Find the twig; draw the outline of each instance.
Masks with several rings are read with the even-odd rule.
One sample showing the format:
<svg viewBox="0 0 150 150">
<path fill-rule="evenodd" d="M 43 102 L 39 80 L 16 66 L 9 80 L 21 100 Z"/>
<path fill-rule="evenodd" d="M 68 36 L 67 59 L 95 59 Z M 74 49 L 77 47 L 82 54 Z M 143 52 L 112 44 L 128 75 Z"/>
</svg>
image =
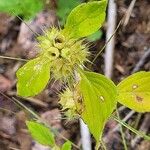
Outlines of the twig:
<svg viewBox="0 0 150 150">
<path fill-rule="evenodd" d="M 80 126 L 81 130 L 80 128 L 81 135 L 82 149 L 85 150 L 91 150 L 92 149 L 91 146 L 91 142 L 89 130 L 87 126 L 82 120 L 81 118 L 80 121 Z"/>
<path fill-rule="evenodd" d="M 127 108 L 124 106 L 120 106 L 118 109 L 119 112 L 121 112 L 125 110 Z"/>
<path fill-rule="evenodd" d="M 132 127 L 125 122 L 124 122 L 115 116 L 113 114 L 111 117 L 120 124 L 127 128 L 134 133 L 139 136 L 145 139 L 145 140 L 149 140 L 150 142 L 150 136 L 146 135 L 146 134 L 139 130 L 137 130 Z"/>
<path fill-rule="evenodd" d="M 95 61 L 98 56 L 103 50 L 104 48 L 105 50 L 105 62 L 104 60 L 105 67 L 105 71 L 104 69 L 105 75 L 109 78 L 113 77 L 112 76 L 113 68 L 114 50 L 115 44 L 115 40 L 114 36 L 120 26 L 122 22 L 122 19 L 119 23 L 116 29 L 116 21 L 117 11 L 116 4 L 114 0 L 109 0 L 108 11 L 108 16 L 107 27 L 108 25 L 106 36 L 106 43 L 102 49 L 97 55 L 93 61 Z M 107 138 L 107 137 L 106 135 L 103 139 L 105 142 Z"/>
<path fill-rule="evenodd" d="M 9 92 L 8 90 L 7 94 L 10 96 L 17 96 L 17 97 L 30 102 L 40 107 L 44 107 L 47 108 L 48 106 L 49 105 L 45 102 L 44 102 L 37 98 L 31 97 L 23 98 L 25 97 L 18 96 L 16 92 L 15 91 L 13 92 Z"/>
<path fill-rule="evenodd" d="M 135 112 L 136 111 L 131 110 L 133 111 L 131 111 L 121 120 L 124 122 L 128 121 L 132 116 Z M 115 132 L 119 130 L 120 126 L 119 124 L 111 131 L 114 132 Z"/>
<path fill-rule="evenodd" d="M 141 126 L 139 130 L 146 134 L 150 127 L 150 114 L 146 114 L 146 115 Z M 135 135 L 137 136 L 131 141 L 131 146 L 134 147 L 135 147 L 136 144 L 140 141 L 141 137 L 139 135 Z"/>
<path fill-rule="evenodd" d="M 103 51 L 106 47 L 108 43 L 109 43 L 116 33 L 121 25 L 123 20 L 123 17 L 118 24 L 114 32 L 111 36 L 106 42 L 105 44 L 96 55 L 94 59 L 93 58 L 92 63 L 93 65 L 95 61 Z"/>
<path fill-rule="evenodd" d="M 129 5 L 127 12 L 126 10 L 126 14 L 123 25 L 125 27 L 128 23 L 133 9 L 135 4 L 136 0 L 132 0 L 131 4 L 130 2 L 130 7 Z"/>
<path fill-rule="evenodd" d="M 107 148 L 102 138 L 101 143 L 101 144 L 103 148 L 103 150 L 107 150 Z"/>
<path fill-rule="evenodd" d="M 133 70 L 132 73 L 134 73 L 140 70 L 143 66 L 150 56 L 150 47 L 148 50 L 147 48 L 147 52 L 146 50 L 144 54 L 136 65 Z"/>
<path fill-rule="evenodd" d="M 0 107 L 0 110 L 11 113 L 15 115 L 16 115 L 16 113 L 10 110 Z"/>
<path fill-rule="evenodd" d="M 27 23 L 20 17 L 14 12 L 12 12 L 17 18 L 25 24 L 34 35 L 39 36 L 41 35 L 36 32 L 34 31 L 33 30 L 28 24 L 29 23 Z"/>
<path fill-rule="evenodd" d="M 26 98 L 23 98 L 23 99 L 35 104 L 35 105 L 39 105 L 38 106 L 47 108 L 48 106 L 48 104 L 36 98 L 30 97 Z"/>
<path fill-rule="evenodd" d="M 117 11 L 116 4 L 114 0 L 110 0 L 109 2 L 108 11 L 108 20 L 107 25 L 108 27 L 106 35 L 106 41 L 108 41 L 113 34 L 114 34 L 116 26 L 116 21 Z M 115 40 L 114 35 L 111 40 L 110 40 L 108 44 L 107 42 L 105 53 L 105 75 L 110 78 L 112 77 L 113 62 L 114 50 L 115 44 Z"/>
<path fill-rule="evenodd" d="M 13 147 L 9 147 L 10 150 L 21 150 Z"/>
<path fill-rule="evenodd" d="M 138 126 L 142 116 L 142 113 L 138 113 L 135 120 L 134 124 L 134 128 L 137 129 Z"/>
<path fill-rule="evenodd" d="M 105 142 L 107 138 L 110 134 L 111 134 L 117 131 L 119 131 L 120 127 L 120 124 L 118 124 L 115 128 L 108 132 L 110 133 L 108 134 L 103 138 L 104 140 Z M 132 116 L 135 112 L 134 111 L 130 111 L 130 114 L 129 112 L 123 120 L 122 118 L 122 122 L 125 122 L 129 120 L 131 118 L 129 117 L 133 117 Z M 118 110 L 118 112 L 119 112 L 119 111 Z"/>
</svg>

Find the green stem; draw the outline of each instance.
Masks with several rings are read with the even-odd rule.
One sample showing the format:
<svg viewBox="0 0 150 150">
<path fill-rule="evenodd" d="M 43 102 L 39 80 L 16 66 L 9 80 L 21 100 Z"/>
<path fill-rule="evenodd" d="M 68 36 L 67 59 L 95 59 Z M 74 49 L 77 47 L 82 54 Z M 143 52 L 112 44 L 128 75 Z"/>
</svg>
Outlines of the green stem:
<svg viewBox="0 0 150 150">
<path fill-rule="evenodd" d="M 149 136 L 142 132 L 135 129 L 123 121 L 118 118 L 114 115 L 110 116 L 116 121 L 122 125 L 127 128 L 134 133 L 139 136 L 145 139 L 146 140 L 150 140 L 150 136 Z"/>
<path fill-rule="evenodd" d="M 103 140 L 101 140 L 101 144 L 104 150 L 107 150 L 107 148 Z"/>
<path fill-rule="evenodd" d="M 0 54 L 0 58 L 5 59 L 14 60 L 27 62 L 29 60 L 25 59 L 18 58 L 7 56 L 1 56 Z"/>
<path fill-rule="evenodd" d="M 124 150 L 128 150 L 127 145 L 123 131 L 123 129 L 121 125 L 120 126 L 120 131 L 123 142 Z M 116 108 L 116 113 L 118 118 L 121 120 L 120 117 L 118 110 Z"/>
<path fill-rule="evenodd" d="M 93 60 L 92 63 L 96 62 L 95 61 L 106 47 L 107 45 L 114 36 L 118 30 L 120 26 L 122 23 L 123 19 L 121 19 L 116 28 L 114 32 L 108 40 L 108 42 L 107 40 L 104 46 L 103 46 Z"/>
</svg>

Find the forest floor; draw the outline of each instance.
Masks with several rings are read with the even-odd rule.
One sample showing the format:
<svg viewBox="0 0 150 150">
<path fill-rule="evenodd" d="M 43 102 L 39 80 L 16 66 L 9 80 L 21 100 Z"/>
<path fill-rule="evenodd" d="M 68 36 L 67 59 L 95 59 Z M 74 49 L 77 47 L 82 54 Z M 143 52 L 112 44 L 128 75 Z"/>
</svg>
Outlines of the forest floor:
<svg viewBox="0 0 150 150">
<path fill-rule="evenodd" d="M 62 112 L 60 111 L 61 107 L 58 103 L 57 93 L 61 90 L 62 84 L 58 81 L 54 83 L 52 81 L 47 88 L 39 95 L 33 98 L 21 98 L 16 96 L 16 78 L 15 73 L 17 70 L 25 62 L 14 60 L 4 59 L 0 58 L 0 92 L 8 96 L 0 95 L 0 150 L 9 150 L 13 149 L 26 150 L 47 150 L 49 149 L 33 141 L 28 133 L 24 122 L 32 117 L 26 110 L 18 106 L 11 98 L 14 97 L 22 102 L 25 106 L 38 113 L 43 119 L 47 120 L 47 123 L 58 130 L 64 136 L 80 146 L 81 143 L 79 129 L 79 120 L 68 121 L 64 120 Z M 125 77 L 133 73 L 133 69 L 150 71 L 150 55 L 143 60 L 144 62 L 140 68 L 135 68 L 138 63 L 146 52 L 150 50 L 150 0 L 137 0 L 133 9 L 127 25 L 120 27 L 115 37 L 116 43 L 114 57 L 113 80 L 117 83 Z M 16 17 L 14 17 L 0 13 L 0 55 L 28 59 L 33 58 L 37 52 L 35 34 L 30 31 L 29 27 Z M 127 123 L 139 130 L 143 130 L 146 134 L 150 133 L 150 113 L 141 114 L 132 111 L 119 105 L 119 109 L 121 118 L 125 118 Z M 117 122 L 111 120 L 107 123 L 104 134 L 105 141 L 109 150 L 124 150 L 119 130 L 115 127 L 118 126 Z M 54 24 L 57 24 L 57 18 L 54 10 L 46 10 L 37 15 L 36 19 L 32 20 L 33 21 L 27 24 L 36 32 L 40 33 L 42 32 L 41 27 L 49 27 Z M 150 150 L 150 142 L 138 137 L 127 129 L 123 128 L 129 150 Z M 119 22 L 127 10 L 131 1 L 131 0 L 117 1 L 117 22 Z M 92 44 L 91 49 L 96 55 L 105 42 L 105 34 L 107 25 L 106 22 L 103 28 L 103 38 L 93 43 Z M 103 73 L 104 71 L 104 51 L 101 56 L 96 61 L 92 69 L 96 72 Z M 64 142 L 59 136 L 57 139 L 58 144 L 62 144 Z M 116 130 L 112 129 L 116 128 Z"/>
</svg>

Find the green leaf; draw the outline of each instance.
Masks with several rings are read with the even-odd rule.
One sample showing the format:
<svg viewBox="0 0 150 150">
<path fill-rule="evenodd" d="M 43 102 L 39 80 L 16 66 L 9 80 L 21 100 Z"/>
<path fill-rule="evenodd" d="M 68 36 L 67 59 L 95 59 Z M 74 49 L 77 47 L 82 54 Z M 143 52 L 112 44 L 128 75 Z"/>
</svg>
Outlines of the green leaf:
<svg viewBox="0 0 150 150">
<path fill-rule="evenodd" d="M 16 75 L 17 75 L 18 80 L 17 85 L 17 94 L 21 96 L 27 97 L 30 96 L 34 96 L 41 92 L 46 86 L 50 78 L 50 64 L 44 59 L 42 60 L 41 58 L 37 58 L 28 62 L 22 67 L 18 70 Z"/>
<path fill-rule="evenodd" d="M 118 87 L 117 85 L 119 95 L 118 97 L 118 101 L 122 104 L 136 111 L 141 112 L 149 112 L 150 110 L 150 72 L 146 72 L 143 71 L 136 73 L 128 77 L 118 84 Z"/>
<path fill-rule="evenodd" d="M 72 10 L 72 11 L 68 17 L 66 23 L 65 27 L 64 32 L 68 34 L 72 37 L 75 38 L 79 38 L 87 36 L 97 31 L 102 25 L 105 19 L 105 13 L 107 2 L 106 0 L 100 0 L 102 1 L 83 3 Z"/>
<path fill-rule="evenodd" d="M 61 149 L 62 150 L 71 150 L 71 143 L 72 142 L 68 141 L 64 143 Z"/>
<path fill-rule="evenodd" d="M 61 150 L 61 148 L 57 145 L 55 145 L 55 146 L 50 149 L 52 150 Z"/>
<path fill-rule="evenodd" d="M 87 37 L 88 40 L 92 42 L 96 41 L 100 39 L 101 39 L 101 38 L 103 34 L 101 30 L 99 30 L 97 31 L 91 35 Z"/>
<path fill-rule="evenodd" d="M 57 16 L 59 17 L 61 25 L 64 25 L 66 21 L 66 17 L 68 16 L 72 9 L 79 5 L 81 2 L 80 0 L 70 0 L 66 2 L 66 0 L 58 0 L 57 5 Z"/>
<path fill-rule="evenodd" d="M 41 144 L 53 147 L 55 144 L 54 134 L 49 130 L 50 129 L 46 127 L 42 124 L 38 123 L 34 121 L 27 121 L 26 124 L 28 129 L 31 134 L 31 135 L 33 138 L 35 140 Z"/>
<path fill-rule="evenodd" d="M 83 71 L 79 73 L 81 74 L 80 88 L 81 93 L 83 96 L 83 100 L 84 110 L 81 116 L 86 124 L 87 124 L 91 132 L 95 138 L 98 143 L 101 138 L 103 129 L 106 122 L 115 108 L 116 106 L 117 101 L 116 100 L 117 92 L 116 87 L 112 81 L 108 79 L 104 76 L 103 75 L 92 72 Z"/>
<path fill-rule="evenodd" d="M 42 10 L 43 6 L 43 4 L 42 0 L 23 0 L 25 1 L 19 0 L 1 0 L 0 3 L 0 12 L 4 12 L 14 15 L 20 15 L 24 17 L 24 19 L 29 19 L 35 16 L 37 12 L 40 12 L 38 11 Z"/>
</svg>

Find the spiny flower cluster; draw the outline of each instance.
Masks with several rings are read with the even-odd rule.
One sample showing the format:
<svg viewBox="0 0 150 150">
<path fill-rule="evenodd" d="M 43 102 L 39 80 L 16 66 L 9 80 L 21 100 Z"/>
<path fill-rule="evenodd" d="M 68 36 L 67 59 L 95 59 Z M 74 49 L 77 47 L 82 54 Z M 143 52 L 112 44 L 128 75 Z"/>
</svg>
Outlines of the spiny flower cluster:
<svg viewBox="0 0 150 150">
<path fill-rule="evenodd" d="M 87 59 L 88 53 L 88 49 L 85 44 L 81 44 L 83 43 L 83 40 L 78 40 L 71 38 L 62 31 L 64 30 L 59 30 L 55 28 L 53 28 L 49 31 L 46 31 L 44 36 L 39 36 L 38 39 L 39 42 L 38 47 L 40 47 L 41 51 L 40 55 L 42 55 L 47 59 L 51 62 L 50 63 L 51 71 L 55 79 L 67 79 L 68 77 L 73 75 L 75 69 L 76 69 L 79 67 L 83 66 L 83 64 Z"/>
<path fill-rule="evenodd" d="M 79 95 L 79 90 L 75 88 L 76 89 L 72 90 L 68 88 L 66 88 L 66 90 L 62 93 L 60 95 L 60 99 L 59 103 L 63 106 L 63 109 L 61 109 L 66 111 L 65 114 L 67 117 L 71 119 L 77 117 L 75 116 L 79 116 L 76 114 L 81 114 L 82 112 L 82 98 L 80 94 Z"/>
</svg>

